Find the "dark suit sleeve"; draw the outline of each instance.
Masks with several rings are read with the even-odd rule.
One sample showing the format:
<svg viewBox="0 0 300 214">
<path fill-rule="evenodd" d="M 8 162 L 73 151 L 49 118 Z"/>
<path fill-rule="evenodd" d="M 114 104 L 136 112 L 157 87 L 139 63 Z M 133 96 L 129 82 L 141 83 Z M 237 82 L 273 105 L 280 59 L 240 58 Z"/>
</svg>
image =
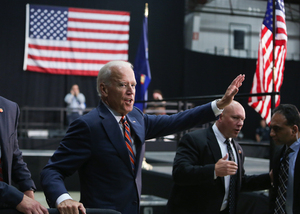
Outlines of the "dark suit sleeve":
<svg viewBox="0 0 300 214">
<path fill-rule="evenodd" d="M 55 207 L 56 199 L 61 195 L 68 192 L 64 184 L 64 179 L 67 177 L 72 175 L 75 171 L 79 169 L 82 164 L 91 156 L 90 139 L 90 131 L 88 127 L 83 120 L 75 120 L 69 128 L 68 132 L 60 144 L 60 145 L 48 162 L 48 163 L 44 168 L 41 173 L 41 184 L 45 194 L 48 203 L 50 207 Z"/>
<path fill-rule="evenodd" d="M 10 143 L 14 145 L 13 149 L 13 153 L 12 174 L 12 179 L 19 187 L 20 192 L 24 192 L 31 189 L 36 189 L 35 185 L 32 179 L 31 178 L 31 174 L 28 168 L 27 169 L 27 165 L 23 160 L 22 152 L 19 149 L 18 141 L 17 136 L 17 130 L 19 114 L 19 109 L 16 103 L 16 112 L 15 129 L 14 133 L 10 136 L 10 140 L 9 138 Z"/>
<path fill-rule="evenodd" d="M 271 186 L 271 182 L 270 178 L 269 173 L 264 173 L 266 174 L 254 175 L 244 175 L 242 179 L 242 186 L 241 191 L 255 191 L 269 189 Z"/>
<path fill-rule="evenodd" d="M 4 206 L 15 207 L 22 201 L 24 194 L 14 187 L 4 182 L 0 181 L 0 209 L 4 204 Z"/>
<path fill-rule="evenodd" d="M 33 181 L 31 178 L 31 174 L 28 169 L 26 164 L 23 160 L 22 154 L 19 149 L 17 137 L 17 129 L 19 114 L 19 108 L 17 104 L 13 102 L 7 100 L 1 97 L 1 104 L 5 106 L 6 120 L 6 127 L 5 132 L 2 137 L 2 142 L 7 149 L 2 149 L 2 157 L 5 157 L 6 166 L 3 173 L 10 173 L 11 176 L 5 176 L 13 179 L 12 180 L 19 186 L 19 190 L 5 182 L 0 182 L 0 204 L 4 204 L 14 207 L 18 205 L 22 200 L 24 195 L 22 192 L 32 189 L 36 189 Z"/>
<path fill-rule="evenodd" d="M 266 173 L 257 175 L 249 175 L 245 174 L 244 163 L 244 157 L 242 148 L 238 145 L 238 150 L 242 151 L 242 155 L 241 161 L 242 159 L 242 164 L 238 164 L 242 166 L 241 179 L 241 191 L 255 191 L 269 189 L 271 186 L 271 180 L 269 174 L 270 173 Z"/>
<path fill-rule="evenodd" d="M 215 165 L 213 160 L 208 157 L 209 150 L 205 143 L 203 142 L 205 137 L 199 138 L 204 133 L 196 131 L 183 136 L 179 144 L 174 161 L 173 170 L 173 179 L 176 184 L 181 185 L 196 185 L 208 183 L 214 183 L 214 171 Z M 206 164 L 204 159 L 208 162 Z"/>
<path fill-rule="evenodd" d="M 202 105 L 170 116 L 166 115 L 150 115 L 144 114 L 146 131 L 145 140 L 157 137 L 175 133 L 189 129 L 202 124 L 216 120 L 216 117 L 211 107 L 211 103 L 209 103 Z"/>
</svg>

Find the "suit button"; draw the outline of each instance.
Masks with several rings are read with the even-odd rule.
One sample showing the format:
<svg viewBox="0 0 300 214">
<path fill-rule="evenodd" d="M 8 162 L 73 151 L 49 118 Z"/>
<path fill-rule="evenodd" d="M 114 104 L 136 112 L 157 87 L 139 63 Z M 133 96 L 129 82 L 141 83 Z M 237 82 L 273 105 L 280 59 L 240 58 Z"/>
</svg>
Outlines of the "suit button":
<svg viewBox="0 0 300 214">
<path fill-rule="evenodd" d="M 137 204 L 137 201 L 133 201 L 132 204 L 135 205 Z"/>
</svg>

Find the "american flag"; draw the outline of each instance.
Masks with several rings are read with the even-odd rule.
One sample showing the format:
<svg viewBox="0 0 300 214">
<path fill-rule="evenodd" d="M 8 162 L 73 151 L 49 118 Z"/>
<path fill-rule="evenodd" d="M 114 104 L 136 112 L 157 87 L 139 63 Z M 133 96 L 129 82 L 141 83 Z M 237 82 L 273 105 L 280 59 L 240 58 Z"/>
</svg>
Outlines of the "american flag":
<svg viewBox="0 0 300 214">
<path fill-rule="evenodd" d="M 257 63 L 251 91 L 250 93 L 262 93 L 273 92 L 273 75 L 272 71 L 273 67 L 273 35 L 274 31 L 273 26 L 273 7 L 272 0 L 268 0 L 267 6 L 267 10 L 263 22 L 261 29 Z M 275 92 L 279 92 L 283 81 L 284 71 L 284 67 L 286 56 L 287 33 L 286 29 L 284 4 L 283 0 L 275 0 L 275 13 L 276 17 L 275 36 L 275 45 L 274 49 L 275 53 L 274 88 Z M 271 118 L 271 96 L 259 96 L 257 97 L 249 97 L 248 104 L 255 109 L 269 125 Z M 275 99 L 275 106 L 278 106 L 280 102 L 280 96 L 276 94 Z"/>
<path fill-rule="evenodd" d="M 27 4 L 26 15 L 26 35 L 24 61 L 23 69 L 30 71 L 57 74 L 95 76 L 96 76 L 103 65 L 112 60 L 119 60 L 128 61 L 128 55 L 129 26 L 130 16 L 130 12 L 101 10 L 74 8 L 37 5 L 31 5 Z"/>
</svg>

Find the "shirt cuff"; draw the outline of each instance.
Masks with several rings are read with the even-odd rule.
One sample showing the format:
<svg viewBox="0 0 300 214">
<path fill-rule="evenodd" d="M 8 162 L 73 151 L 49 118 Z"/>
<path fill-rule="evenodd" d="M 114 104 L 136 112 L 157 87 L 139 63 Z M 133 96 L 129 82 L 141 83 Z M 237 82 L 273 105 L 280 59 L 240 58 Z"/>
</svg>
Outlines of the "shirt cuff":
<svg viewBox="0 0 300 214">
<path fill-rule="evenodd" d="M 223 109 L 219 109 L 217 106 L 217 104 L 216 104 L 219 99 L 215 100 L 211 102 L 211 107 L 216 117 L 220 115 L 223 111 Z"/>
<path fill-rule="evenodd" d="M 65 193 L 61 195 L 57 198 L 56 203 L 56 207 L 62 202 L 69 199 L 73 200 L 71 196 L 67 193 Z"/>
</svg>

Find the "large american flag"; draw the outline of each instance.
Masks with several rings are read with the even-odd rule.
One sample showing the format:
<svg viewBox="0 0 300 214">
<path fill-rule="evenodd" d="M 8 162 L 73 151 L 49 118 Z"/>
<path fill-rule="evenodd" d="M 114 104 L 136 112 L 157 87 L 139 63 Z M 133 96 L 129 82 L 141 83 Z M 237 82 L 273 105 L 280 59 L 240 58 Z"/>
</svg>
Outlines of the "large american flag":
<svg viewBox="0 0 300 214">
<path fill-rule="evenodd" d="M 128 56 L 129 24 L 130 18 L 130 12 L 101 10 L 59 7 L 54 6 L 32 5 L 27 4 L 27 7 L 25 52 L 23 69 L 31 71 L 58 74 L 96 76 L 103 65 L 112 60 L 119 60 L 128 61 Z"/>
<path fill-rule="evenodd" d="M 252 86 L 251 93 L 262 93 L 273 92 L 273 75 L 272 71 L 273 67 L 273 34 L 275 28 L 275 49 L 274 47 L 275 55 L 274 86 L 275 92 L 279 92 L 283 81 L 284 71 L 284 67 L 286 56 L 287 33 L 286 29 L 284 4 L 283 0 L 275 0 L 275 5 L 276 25 L 273 29 L 273 7 L 272 0 L 268 0 L 267 6 L 267 10 L 263 22 L 261 29 L 257 64 Z M 248 104 L 255 109 L 269 125 L 271 118 L 271 96 L 260 96 L 256 97 L 249 97 Z M 275 106 L 278 106 L 280 102 L 280 96 L 276 94 L 275 99 Z"/>
</svg>

